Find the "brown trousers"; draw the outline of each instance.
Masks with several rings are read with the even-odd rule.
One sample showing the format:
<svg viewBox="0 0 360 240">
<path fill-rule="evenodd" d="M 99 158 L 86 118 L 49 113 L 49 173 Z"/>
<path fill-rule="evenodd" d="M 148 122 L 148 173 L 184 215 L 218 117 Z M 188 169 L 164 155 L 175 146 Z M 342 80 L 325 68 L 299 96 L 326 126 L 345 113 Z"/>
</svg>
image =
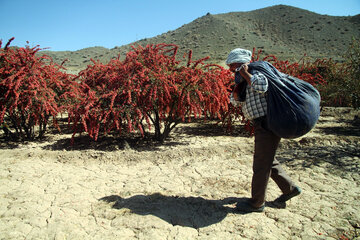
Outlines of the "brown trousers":
<svg viewBox="0 0 360 240">
<path fill-rule="evenodd" d="M 251 200 L 253 207 L 259 207 L 265 203 L 266 191 L 268 182 L 270 177 L 272 178 L 284 194 L 288 194 L 294 189 L 295 185 L 280 165 L 280 163 L 276 160 L 275 155 L 281 138 L 277 136 L 267 128 L 266 120 L 265 116 L 254 120 L 255 128 L 255 149 L 253 161 L 253 167 L 252 188 L 251 192 L 252 196 Z"/>
</svg>

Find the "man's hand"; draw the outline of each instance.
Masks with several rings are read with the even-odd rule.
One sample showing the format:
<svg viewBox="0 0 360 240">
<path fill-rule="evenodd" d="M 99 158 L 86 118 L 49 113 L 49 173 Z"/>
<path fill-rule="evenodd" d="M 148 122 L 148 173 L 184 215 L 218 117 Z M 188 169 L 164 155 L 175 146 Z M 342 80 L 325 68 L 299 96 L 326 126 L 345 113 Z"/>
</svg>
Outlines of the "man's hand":
<svg viewBox="0 0 360 240">
<path fill-rule="evenodd" d="M 251 85 L 251 81 L 250 80 L 252 76 L 248 71 L 248 63 L 244 63 L 241 67 L 239 73 L 240 71 L 241 76 L 247 81 L 248 85 Z"/>
</svg>

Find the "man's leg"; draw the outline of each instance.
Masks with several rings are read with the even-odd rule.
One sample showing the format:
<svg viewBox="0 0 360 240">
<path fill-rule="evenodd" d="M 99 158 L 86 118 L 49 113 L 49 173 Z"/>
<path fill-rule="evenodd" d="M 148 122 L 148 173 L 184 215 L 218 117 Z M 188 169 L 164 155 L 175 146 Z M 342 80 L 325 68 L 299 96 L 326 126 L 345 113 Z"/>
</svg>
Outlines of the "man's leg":
<svg viewBox="0 0 360 240">
<path fill-rule="evenodd" d="M 276 159 L 274 159 L 271 172 L 271 177 L 275 182 L 284 194 L 288 194 L 292 192 L 296 186 L 291 179 L 283 169 L 280 164 Z"/>
<path fill-rule="evenodd" d="M 254 207 L 259 207 L 265 203 L 266 190 L 269 178 L 273 167 L 273 163 L 275 155 L 278 145 L 280 141 L 280 137 L 277 136 L 270 131 L 263 127 L 263 123 L 267 120 L 265 118 L 261 121 L 255 121 L 255 148 L 253 164 L 252 190 L 252 195 L 251 202 Z"/>
</svg>

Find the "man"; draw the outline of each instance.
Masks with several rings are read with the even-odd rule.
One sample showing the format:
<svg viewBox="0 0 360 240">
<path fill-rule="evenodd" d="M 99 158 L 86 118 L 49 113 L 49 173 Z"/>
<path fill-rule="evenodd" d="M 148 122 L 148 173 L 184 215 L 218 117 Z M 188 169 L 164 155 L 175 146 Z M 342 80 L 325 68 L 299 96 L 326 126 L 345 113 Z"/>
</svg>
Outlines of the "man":
<svg viewBox="0 0 360 240">
<path fill-rule="evenodd" d="M 301 189 L 297 187 L 283 169 L 275 158 L 276 151 L 281 138 L 276 135 L 267 128 L 266 114 L 267 110 L 267 103 L 265 95 L 268 89 L 268 80 L 263 73 L 257 72 L 253 75 L 250 73 L 248 65 L 251 60 L 252 53 L 248 50 L 238 48 L 231 51 L 226 61 L 226 63 L 231 71 L 235 73 L 235 81 L 237 85 L 232 97 L 232 102 L 236 103 L 238 99 L 242 99 L 242 110 L 246 118 L 253 121 L 255 130 L 255 148 L 253 160 L 253 170 L 251 198 L 247 201 L 237 203 L 237 209 L 242 212 L 260 212 L 264 211 L 265 205 L 265 198 L 268 181 L 270 176 L 281 190 L 283 194 L 273 202 L 279 205 L 285 205 L 285 202 L 301 193 Z M 242 84 L 246 90 L 243 91 L 236 89 Z"/>
</svg>

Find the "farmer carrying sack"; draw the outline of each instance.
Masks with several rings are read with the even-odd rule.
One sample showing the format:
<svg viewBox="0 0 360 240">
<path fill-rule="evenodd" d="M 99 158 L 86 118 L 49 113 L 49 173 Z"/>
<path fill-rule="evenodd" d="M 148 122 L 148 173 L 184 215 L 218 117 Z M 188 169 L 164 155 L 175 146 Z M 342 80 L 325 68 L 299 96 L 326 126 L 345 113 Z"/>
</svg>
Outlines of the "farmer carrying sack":
<svg viewBox="0 0 360 240">
<path fill-rule="evenodd" d="M 267 110 L 267 121 L 269 129 L 282 138 L 296 138 L 304 135 L 310 131 L 315 125 L 318 120 L 320 113 L 320 94 L 311 84 L 299 79 L 280 72 L 273 66 L 269 63 L 264 61 L 257 61 L 249 64 L 250 73 L 253 74 L 259 72 L 265 75 L 268 79 L 269 85 L 266 95 L 268 105 Z"/>
</svg>

